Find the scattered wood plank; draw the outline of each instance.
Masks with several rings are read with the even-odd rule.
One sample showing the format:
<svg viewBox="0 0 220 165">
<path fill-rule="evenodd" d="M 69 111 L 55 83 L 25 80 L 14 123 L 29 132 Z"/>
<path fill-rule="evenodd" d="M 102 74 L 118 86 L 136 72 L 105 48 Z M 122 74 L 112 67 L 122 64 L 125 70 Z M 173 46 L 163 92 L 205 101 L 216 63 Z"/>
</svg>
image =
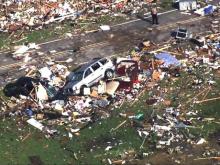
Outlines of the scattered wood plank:
<svg viewBox="0 0 220 165">
<path fill-rule="evenodd" d="M 30 132 L 22 139 L 22 143 L 23 142 L 30 137 L 31 133 Z"/>
<path fill-rule="evenodd" d="M 220 97 L 215 97 L 217 98 L 212 98 L 199 101 L 195 102 L 198 104 L 207 102 L 211 101 L 218 100 L 220 99 Z"/>
<path fill-rule="evenodd" d="M 116 127 L 111 129 L 110 132 L 112 132 L 118 129 L 122 126 L 128 121 L 126 120 L 125 120 Z"/>
<path fill-rule="evenodd" d="M 35 73 L 35 70 L 31 69 L 25 76 L 29 77 L 34 71 Z"/>
<path fill-rule="evenodd" d="M 138 100 L 141 95 L 145 92 L 147 88 L 144 88 L 138 95 L 131 104 L 130 106 L 134 105 Z"/>
<path fill-rule="evenodd" d="M 153 54 L 154 53 L 160 52 L 169 48 L 170 47 L 172 46 L 169 45 L 167 45 L 161 48 L 150 52 L 151 53 Z"/>
<path fill-rule="evenodd" d="M 152 57 L 152 68 L 154 71 L 155 68 L 154 59 Z"/>
<path fill-rule="evenodd" d="M 13 31 L 8 37 L 6 40 L 9 40 L 15 33 L 15 31 Z"/>
<path fill-rule="evenodd" d="M 211 87 L 209 87 L 207 91 L 203 97 L 202 100 L 204 100 L 207 96 L 211 89 Z"/>
<path fill-rule="evenodd" d="M 111 163 L 115 165 L 119 165 L 123 164 L 124 160 L 116 160 Z"/>
<path fill-rule="evenodd" d="M 120 108 L 121 108 L 125 101 L 125 97 L 119 107 Z"/>
<path fill-rule="evenodd" d="M 206 88 L 203 90 L 195 96 L 187 101 L 186 104 L 190 103 L 191 101 L 205 92 L 210 88 L 206 89 L 208 88 Z"/>
<path fill-rule="evenodd" d="M 138 148 L 142 149 L 146 140 L 146 137 L 145 137 L 140 147 Z"/>
<path fill-rule="evenodd" d="M 171 54 L 180 56 L 184 54 L 180 53 L 170 51 L 166 51 L 166 52 Z"/>
<path fill-rule="evenodd" d="M 220 161 L 220 157 L 209 157 L 205 158 L 198 158 L 193 160 L 207 160 L 212 159 Z"/>
<path fill-rule="evenodd" d="M 27 39 L 27 37 L 23 37 L 25 38 L 22 38 L 18 40 L 13 42 L 13 43 L 17 43 L 26 39 Z"/>
</svg>

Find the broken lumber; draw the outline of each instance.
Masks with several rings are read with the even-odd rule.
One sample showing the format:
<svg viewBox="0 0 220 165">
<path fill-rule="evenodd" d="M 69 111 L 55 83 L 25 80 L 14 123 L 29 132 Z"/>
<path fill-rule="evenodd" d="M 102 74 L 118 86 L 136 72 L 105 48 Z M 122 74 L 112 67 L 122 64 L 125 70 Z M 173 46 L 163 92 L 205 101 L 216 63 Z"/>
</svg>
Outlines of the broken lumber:
<svg viewBox="0 0 220 165">
<path fill-rule="evenodd" d="M 144 88 L 138 95 L 131 104 L 132 107 L 137 101 L 138 101 L 140 96 L 145 92 L 147 88 Z"/>
<path fill-rule="evenodd" d="M 218 160 L 219 162 L 220 158 L 220 157 L 209 157 L 205 158 L 198 158 L 193 160 L 207 160 L 211 159 Z"/>
<path fill-rule="evenodd" d="M 125 120 L 116 127 L 111 129 L 110 132 L 114 131 L 118 129 L 122 126 L 128 121 L 126 120 Z"/>
<path fill-rule="evenodd" d="M 207 96 L 211 89 L 211 87 L 209 87 L 207 91 L 203 97 L 202 100 L 204 100 Z"/>
<path fill-rule="evenodd" d="M 197 97 L 199 96 L 208 90 L 210 88 L 207 89 L 206 87 L 204 90 L 200 92 L 195 96 L 187 101 L 186 104 L 187 104 Z"/>
<path fill-rule="evenodd" d="M 212 98 L 199 101 L 196 102 L 197 104 L 206 102 L 210 101 L 219 100 L 220 98 L 220 97 L 215 97 L 217 98 Z"/>
<path fill-rule="evenodd" d="M 32 133 L 28 133 L 22 140 L 22 142 L 26 140 L 27 138 L 28 140 L 28 138 L 31 134 Z"/>
<path fill-rule="evenodd" d="M 160 52 L 167 49 L 168 48 L 172 46 L 169 45 L 167 45 L 161 48 L 150 52 L 151 53 L 153 54 L 154 53 Z"/>
</svg>

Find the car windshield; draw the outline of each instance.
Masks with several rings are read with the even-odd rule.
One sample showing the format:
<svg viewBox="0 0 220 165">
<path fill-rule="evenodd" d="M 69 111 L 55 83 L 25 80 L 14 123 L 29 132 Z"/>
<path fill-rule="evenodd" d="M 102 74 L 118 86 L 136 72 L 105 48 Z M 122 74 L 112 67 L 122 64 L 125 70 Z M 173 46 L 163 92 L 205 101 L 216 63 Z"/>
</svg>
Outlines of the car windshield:
<svg viewBox="0 0 220 165">
<path fill-rule="evenodd" d="M 72 81 L 81 81 L 83 77 L 83 72 L 76 72 L 73 74 Z"/>
</svg>

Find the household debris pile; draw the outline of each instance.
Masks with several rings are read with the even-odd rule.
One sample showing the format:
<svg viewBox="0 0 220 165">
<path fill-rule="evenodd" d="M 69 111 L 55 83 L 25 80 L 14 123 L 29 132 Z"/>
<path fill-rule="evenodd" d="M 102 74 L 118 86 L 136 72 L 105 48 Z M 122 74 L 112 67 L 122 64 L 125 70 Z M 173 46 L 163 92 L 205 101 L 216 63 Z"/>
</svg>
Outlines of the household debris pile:
<svg viewBox="0 0 220 165">
<path fill-rule="evenodd" d="M 65 135 L 71 139 L 74 135 L 80 135 L 80 130 L 97 121 L 110 117 L 114 109 L 121 109 L 125 103 L 131 106 L 138 102 L 145 92 L 149 97 L 146 101 L 146 107 L 152 107 L 152 113 L 149 117 L 144 113 L 130 113 L 128 109 L 118 113 L 120 117 L 126 118 L 125 122 L 109 131 L 113 132 L 121 128 L 126 122 L 130 122 L 132 127 L 136 129 L 138 134 L 143 140 L 143 148 L 145 141 L 151 141 L 152 137 L 156 136 L 155 148 L 168 148 L 170 152 L 176 151 L 181 152 L 182 148 L 177 148 L 180 142 L 197 145 L 205 143 L 205 139 L 200 139 L 190 134 L 183 133 L 182 130 L 195 129 L 199 127 L 195 124 L 198 122 L 202 123 L 208 120 L 199 116 L 199 111 L 194 111 L 195 106 L 204 102 L 220 99 L 217 92 L 212 99 L 207 99 L 207 96 L 216 85 L 214 73 L 219 73 L 220 59 L 220 34 L 213 34 L 206 36 L 198 36 L 186 42 L 186 47 L 179 47 L 179 41 L 175 40 L 167 45 L 158 46 L 148 41 L 144 41 L 132 50 L 127 57 L 97 58 L 88 63 L 81 66 L 72 72 L 68 69 L 71 64 L 68 59 L 65 63 L 50 61 L 46 61 L 40 67 L 27 66 L 27 74 L 13 83 L 8 84 L 4 89 L 5 95 L 11 97 L 10 101 L 6 101 L 2 98 L 1 114 L 5 116 L 16 117 L 20 116 L 31 125 L 46 133 L 46 136 L 49 137 L 59 133 L 55 127 L 59 125 L 64 126 L 67 132 Z M 97 74 L 102 72 L 98 68 L 106 69 L 106 74 L 96 77 Z M 176 82 L 182 77 L 187 79 L 179 83 Z M 92 76 L 84 82 L 83 80 L 88 76 Z M 188 88 L 193 89 L 187 94 Z M 202 92 L 196 93 L 199 89 Z M 174 94 L 169 98 L 170 94 Z"/>
<path fill-rule="evenodd" d="M 12 105 L 16 105 L 16 110 L 11 107 L 16 114 L 24 115 L 25 114 L 31 118 L 32 124 L 36 124 L 37 121 L 33 122 L 33 118 L 37 120 L 43 120 L 49 119 L 47 122 L 55 124 L 68 124 L 73 134 L 77 129 L 77 132 L 83 127 L 89 123 L 101 118 L 105 118 L 110 116 L 111 108 L 120 106 L 127 100 L 133 100 L 140 90 L 147 77 L 142 73 L 138 73 L 138 62 L 127 58 L 117 58 L 115 66 L 115 76 L 110 79 L 105 78 L 93 83 L 94 85 L 88 87 L 80 88 L 80 95 L 68 95 L 72 93 L 65 93 L 65 89 L 71 81 L 68 77 L 71 75 L 66 66 L 49 61 L 45 62 L 47 66 L 40 68 L 33 68 L 31 65 L 27 72 L 29 76 L 19 78 L 16 82 L 7 84 L 4 89 L 5 95 L 11 97 L 11 101 Z M 48 117 L 47 113 L 57 114 L 59 116 L 57 119 L 53 120 Z M 100 59 L 96 59 L 105 62 L 106 58 Z M 108 106 L 109 111 L 102 110 Z M 5 110 L 6 107 L 1 107 Z M 95 73 L 93 69 L 94 74 L 97 74 L 98 72 Z"/>
<path fill-rule="evenodd" d="M 154 55 L 161 61 L 152 61 L 151 68 L 151 72 L 147 69 L 145 73 L 148 75 L 147 82 L 143 88 L 146 91 L 145 96 L 135 101 L 137 104 L 134 108 L 132 103 L 123 107 L 119 116 L 125 120 L 112 130 L 113 131 L 125 129 L 128 127 L 133 127 L 137 132 L 138 136 L 144 139 L 139 149 L 144 151 L 143 156 L 153 155 L 153 152 L 143 150 L 148 147 L 154 148 L 156 151 L 161 150 L 171 155 L 179 155 L 188 152 L 189 148 L 186 146 L 193 146 L 192 148 L 200 147 L 208 144 L 210 139 L 201 135 L 208 123 L 215 123 L 218 128 L 219 123 L 219 119 L 214 116 L 210 118 L 205 116 L 198 105 L 215 100 L 220 100 L 218 83 L 219 79 L 219 66 L 220 62 L 219 49 L 217 49 L 220 43 L 220 38 L 219 34 L 213 34 L 203 37 L 203 44 L 192 39 L 189 43 L 187 42 L 184 49 L 179 47 L 175 48 L 179 43 L 175 41 L 172 45 L 172 48 L 165 52 Z M 118 161 L 122 164 L 135 162 L 138 158 L 136 151 L 132 156 L 121 157 L 119 160 L 111 159 L 105 159 L 110 164 L 117 164 Z M 207 147 L 211 154 L 207 156 L 205 151 L 200 158 L 194 160 L 210 159 L 214 161 L 218 162 L 219 158 L 219 154 L 218 150 L 211 147 Z M 172 156 L 173 161 L 177 164 L 181 164 L 181 162 L 185 160 Z M 195 156 L 193 152 L 189 152 L 189 157 L 194 155 Z M 215 138 L 215 142 L 219 144 L 219 139 Z M 177 59 L 169 54 L 176 54 Z M 201 40 L 202 36 L 196 38 Z M 137 109 L 135 112 L 131 109 Z M 143 105 L 144 99 L 146 104 Z M 197 132 L 196 135 L 192 132 Z M 148 59 L 149 57 L 143 56 Z"/>
<path fill-rule="evenodd" d="M 89 20 L 95 22 L 99 16 L 109 15 L 112 17 L 122 16 L 124 17 L 132 15 L 136 15 L 141 13 L 145 16 L 150 15 L 150 8 L 155 1 L 149 0 L 130 0 L 132 1 L 124 0 L 112 0 L 114 1 L 106 0 L 100 0 L 96 1 L 86 0 L 81 1 L 73 0 L 68 1 L 64 0 L 54 0 L 32 1 L 28 0 L 16 1 L 8 0 L 10 1 L 3 1 L 0 5 L 0 32 L 14 32 L 18 30 L 24 29 L 31 30 L 36 30 L 41 29 L 49 24 L 56 22 L 61 22 L 65 20 L 72 20 L 77 24 L 78 20 Z M 202 16 L 212 14 L 217 8 L 218 10 L 217 6 L 210 5 L 206 6 L 202 3 L 203 4 L 198 3 L 195 8 L 198 9 L 195 13 Z M 156 1 L 158 7 L 164 2 L 161 1 Z"/>
<path fill-rule="evenodd" d="M 1 7 L 0 29 L 0 31 L 7 32 L 12 32 L 23 28 L 24 27 L 27 29 L 38 29 L 42 28 L 43 25 L 46 25 L 52 22 L 59 21 L 61 21 L 65 19 L 72 19 L 74 20 L 79 15 L 81 11 L 76 9 L 76 6 L 70 4 L 69 2 L 65 1 L 62 2 L 58 1 L 15 1 L 17 2 L 11 1 L 6 1 L 0 5 Z"/>
<path fill-rule="evenodd" d="M 135 14 L 141 10 L 146 10 L 143 6 L 149 5 L 150 1 L 139 0 L 137 1 L 132 0 L 132 1 L 123 0 L 105 1 L 91 1 L 87 0 L 79 1 L 73 0 L 69 1 L 61 0 L 62 1 L 55 0 L 33 1 L 28 1 L 24 0 L 22 1 L 4 1 L 0 5 L 0 31 L 5 32 L 12 32 L 23 28 L 32 30 L 33 29 L 41 29 L 45 26 L 51 23 L 56 22 L 60 22 L 67 19 L 72 20 L 76 20 L 79 16 L 81 20 L 82 19 L 87 19 L 87 17 L 91 17 L 109 14 L 113 16 L 116 16 L 121 13 L 131 13 Z"/>
</svg>

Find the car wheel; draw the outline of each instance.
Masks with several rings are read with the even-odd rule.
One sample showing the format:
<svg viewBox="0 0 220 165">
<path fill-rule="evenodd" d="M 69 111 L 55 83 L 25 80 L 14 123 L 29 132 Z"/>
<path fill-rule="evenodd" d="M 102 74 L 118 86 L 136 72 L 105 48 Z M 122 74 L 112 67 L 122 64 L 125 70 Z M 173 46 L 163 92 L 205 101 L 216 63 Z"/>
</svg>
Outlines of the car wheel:
<svg viewBox="0 0 220 165">
<path fill-rule="evenodd" d="M 70 87 L 69 89 L 65 89 L 64 92 L 65 95 L 73 95 L 73 91 Z"/>
<path fill-rule="evenodd" d="M 106 70 L 105 74 L 105 78 L 108 79 L 109 79 L 113 78 L 114 74 L 113 70 L 109 70 L 111 69 L 107 70 Z"/>
<path fill-rule="evenodd" d="M 87 87 L 86 85 L 82 85 L 80 89 L 80 95 L 84 95 L 84 88 L 88 88 Z"/>
</svg>

